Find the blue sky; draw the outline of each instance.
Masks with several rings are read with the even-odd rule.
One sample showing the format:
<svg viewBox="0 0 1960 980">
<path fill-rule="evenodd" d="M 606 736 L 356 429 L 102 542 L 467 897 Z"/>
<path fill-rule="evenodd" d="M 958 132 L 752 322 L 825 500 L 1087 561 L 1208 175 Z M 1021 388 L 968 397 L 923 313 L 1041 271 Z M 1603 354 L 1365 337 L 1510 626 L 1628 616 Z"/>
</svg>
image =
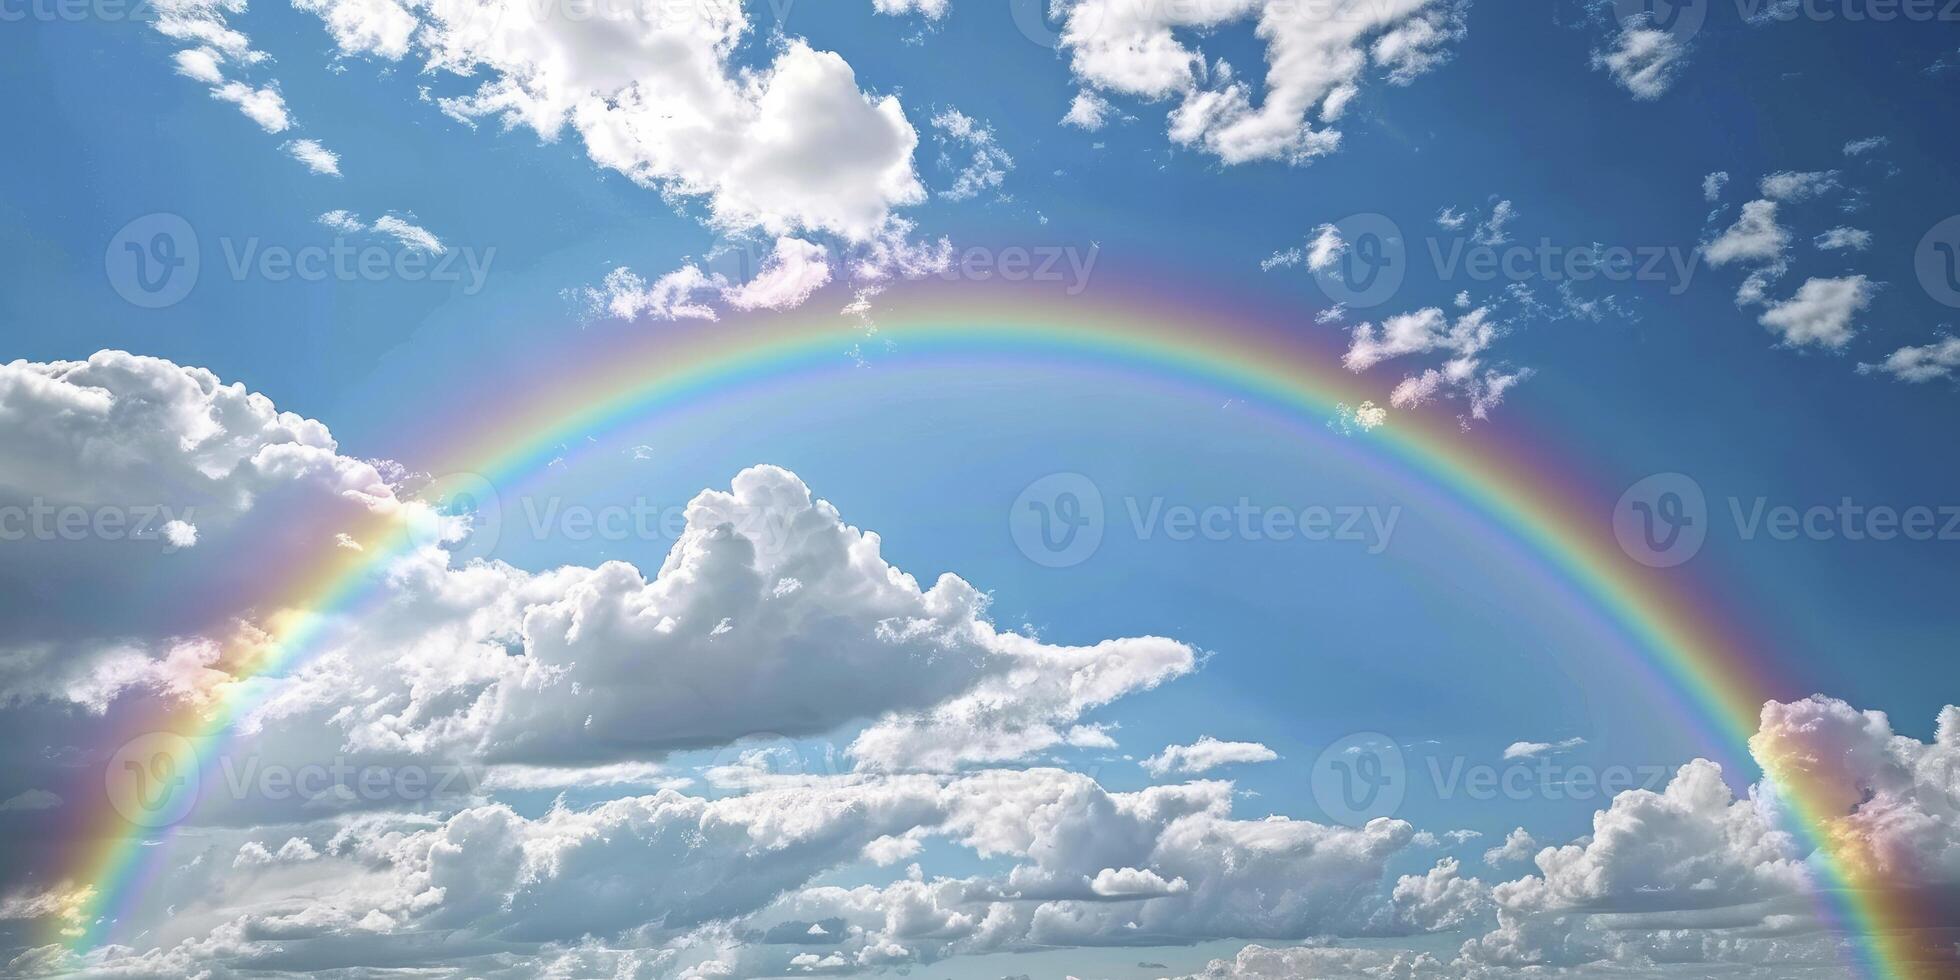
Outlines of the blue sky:
<svg viewBox="0 0 1960 980">
<path fill-rule="evenodd" d="M 1877 2 L 1508 7 L 1429 0 L 1148 3 L 871 2 L 623 5 L 356 2 L 67 7 L 0 3 L 9 150 L 0 156 L 1 323 L 0 506 L 198 507 L 205 516 L 148 542 L 19 537 L 0 553 L 13 639 L 0 637 L 0 831 L 43 846 L 0 863 L 0 946 L 15 972 L 235 973 L 429 965 L 454 974 L 855 975 L 908 966 L 960 977 L 1225 975 L 1704 976 L 1852 976 L 1807 895 L 1805 845 L 1781 837 L 1771 762 L 1809 757 L 1890 880 L 1942 890 L 1960 885 L 1949 720 L 1960 462 L 1952 450 L 1960 286 L 1960 139 L 1950 123 L 1960 35 L 1936 7 L 1890 18 Z M 1643 477 L 1679 473 L 1706 498 L 1706 542 L 1679 573 L 1748 634 L 1792 693 L 1827 696 L 1771 712 L 1751 760 L 1691 729 L 1625 638 L 1498 532 L 1407 476 L 1363 464 L 1373 436 L 1250 409 L 1225 390 L 1170 388 L 1088 363 L 888 365 L 873 325 L 894 300 L 983 293 L 956 257 L 1013 249 L 1061 256 L 1062 281 L 999 286 L 1051 306 L 1136 303 L 1140 287 L 1265 318 L 1346 360 L 1393 425 L 1458 419 L 1472 437 L 1529 441 L 1582 479 L 1603 527 Z M 158 837 L 154 882 L 110 923 L 86 899 L 102 779 L 149 717 L 238 691 L 237 646 L 278 612 L 249 586 L 374 514 L 416 513 L 414 473 L 439 464 L 440 425 L 595 350 L 830 311 L 862 322 L 862 367 L 747 389 L 605 433 L 501 503 L 502 531 L 404 557 L 369 606 L 332 625 L 317 662 L 268 680 L 259 733 L 222 751 L 270 765 L 462 766 L 490 782 L 465 798 L 328 803 L 238 794 Z M 1138 534 L 1124 507 L 1234 505 L 1350 508 L 1381 540 L 1307 542 Z M 1018 497 L 1053 473 L 1083 474 L 1110 508 L 1103 544 L 1084 562 L 1045 567 L 1008 530 Z M 1404 799 L 1356 818 L 1316 790 L 1342 740 L 1373 732 L 1398 745 Z M 1929 513 L 1918 540 L 1855 540 L 1863 515 L 1773 535 L 1749 515 L 1840 505 Z M 665 507 L 674 531 L 600 541 L 538 522 L 539 503 L 588 511 Z M 380 257 L 382 272 L 290 277 L 257 260 L 336 247 Z M 734 541 L 704 521 L 721 506 L 800 524 L 791 541 Z M 1525 790 L 1479 795 L 1438 787 L 1449 768 L 1531 769 Z M 143 284 L 154 263 L 194 254 L 198 272 L 167 296 Z M 1627 275 L 1547 276 L 1576 255 L 1629 258 Z M 1367 293 L 1359 273 L 1386 240 L 1399 285 Z M 1630 793 L 1560 792 L 1616 768 Z M 483 874 L 445 879 L 445 853 Z M 63 944 L 78 929 L 121 945 Z"/>
</svg>

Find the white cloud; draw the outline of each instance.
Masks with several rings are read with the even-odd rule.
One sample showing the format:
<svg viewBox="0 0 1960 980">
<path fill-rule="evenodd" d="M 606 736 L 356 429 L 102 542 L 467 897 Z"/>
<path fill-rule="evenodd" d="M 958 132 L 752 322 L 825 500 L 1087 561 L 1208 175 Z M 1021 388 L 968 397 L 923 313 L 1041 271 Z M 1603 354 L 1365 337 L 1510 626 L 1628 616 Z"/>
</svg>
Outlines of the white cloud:
<svg viewBox="0 0 1960 980">
<path fill-rule="evenodd" d="M 392 237 L 403 247 L 409 250 L 432 255 L 442 255 L 448 250 L 434 234 L 396 214 L 388 213 L 373 222 L 372 230 Z"/>
<path fill-rule="evenodd" d="M 1202 736 L 1194 743 L 1187 745 L 1170 745 L 1157 755 L 1145 759 L 1140 763 L 1147 772 L 1158 777 L 1170 774 L 1190 775 L 1203 773 L 1222 766 L 1265 762 L 1277 759 L 1278 754 L 1261 743 L 1222 741 L 1210 736 Z"/>
<path fill-rule="evenodd" d="M 1260 265 L 1261 271 L 1271 271 L 1277 268 L 1288 268 L 1300 266 L 1305 260 L 1305 251 L 1297 246 L 1278 251 L 1261 261 Z"/>
<path fill-rule="evenodd" d="M 574 293 L 583 300 L 589 316 L 603 315 L 628 321 L 643 318 L 658 320 L 697 319 L 715 320 L 719 315 L 706 299 L 721 292 L 727 286 L 720 276 L 710 276 L 697 265 L 689 264 L 662 276 L 650 283 L 626 267 L 617 268 L 608 274 L 599 287 L 587 287 Z"/>
<path fill-rule="evenodd" d="M 936 21 L 943 19 L 950 8 L 950 0 L 873 0 L 874 9 L 880 14 L 893 15 L 900 15 L 910 12 L 916 12 L 929 20 Z"/>
<path fill-rule="evenodd" d="M 60 796 L 52 792 L 36 788 L 31 788 L 0 801 L 0 812 L 25 812 L 51 809 L 61 806 L 63 801 Z"/>
<path fill-rule="evenodd" d="M 1539 846 L 1533 837 L 1521 826 L 1511 832 L 1499 846 L 1484 851 L 1483 859 L 1486 864 L 1493 867 L 1530 858 L 1535 854 Z"/>
<path fill-rule="evenodd" d="M 831 279 L 831 270 L 826 251 L 821 245 L 790 237 L 784 237 L 777 240 L 768 258 L 753 280 L 724 290 L 723 296 L 732 307 L 744 310 L 760 309 L 783 310 L 800 306 Z"/>
<path fill-rule="evenodd" d="M 1105 125 L 1112 108 L 1107 100 L 1094 92 L 1086 89 L 1077 92 L 1062 120 L 1063 124 L 1077 127 L 1090 132 L 1099 130 Z"/>
<path fill-rule="evenodd" d="M 1687 61 L 1688 45 L 1668 31 L 1651 26 L 1643 15 L 1628 19 L 1611 41 L 1609 50 L 1593 52 L 1592 64 L 1595 69 L 1607 71 L 1613 80 L 1638 100 L 1651 101 L 1665 94 Z"/>
<path fill-rule="evenodd" d="M 1469 215 L 1450 206 L 1446 206 L 1438 212 L 1436 219 L 1437 224 L 1444 229 L 1453 230 L 1461 229 L 1467 221 Z"/>
<path fill-rule="evenodd" d="M 1960 338 L 1943 337 L 1933 343 L 1921 346 L 1908 346 L 1899 348 L 1887 356 L 1884 361 L 1874 364 L 1859 364 L 1859 373 L 1885 373 L 1907 383 L 1921 383 L 1943 378 L 1952 378 L 1960 368 Z"/>
<path fill-rule="evenodd" d="M 1792 298 L 1772 305 L 1760 315 L 1759 322 L 1779 335 L 1783 342 L 1792 346 L 1815 344 L 1831 348 L 1842 347 L 1856 333 L 1852 319 L 1868 306 L 1876 288 L 1862 274 L 1837 278 L 1811 278 L 1805 281 Z"/>
<path fill-rule="evenodd" d="M 1572 737 L 1555 742 L 1538 742 L 1520 741 L 1512 743 L 1503 751 L 1502 757 L 1506 760 L 1529 758 L 1553 752 L 1566 751 L 1584 745 L 1585 739 L 1578 737 Z"/>
<path fill-rule="evenodd" d="M 1889 138 L 1882 136 L 1875 136 L 1847 141 L 1842 149 L 1845 156 L 1861 156 L 1888 146 L 1890 142 Z"/>
<path fill-rule="evenodd" d="M 970 151 L 970 160 L 959 169 L 952 186 L 939 192 L 939 196 L 954 201 L 971 199 L 986 191 L 998 190 L 1014 164 L 1012 158 L 1000 148 L 991 129 L 955 109 L 948 108 L 932 116 L 931 124 L 938 133 L 937 137 L 942 144 Z M 945 164 L 950 167 L 953 163 L 946 159 Z"/>
<path fill-rule="evenodd" d="M 220 64 L 221 55 L 209 48 L 191 48 L 178 51 L 174 56 L 178 73 L 197 81 L 214 86 L 223 84 L 223 74 Z"/>
<path fill-rule="evenodd" d="M 1711 266 L 1719 267 L 1733 262 L 1756 263 L 1780 263 L 1789 242 L 1789 233 L 1777 223 L 1777 203 L 1772 200 L 1752 200 L 1743 205 L 1738 220 L 1713 240 L 1703 245 L 1703 254 Z"/>
<path fill-rule="evenodd" d="M 321 214 L 318 219 L 320 224 L 338 233 L 349 234 L 356 233 L 366 230 L 366 224 L 355 214 L 346 210 L 333 210 Z"/>
<path fill-rule="evenodd" d="M 1708 202 L 1719 200 L 1731 176 L 1725 171 L 1717 171 L 1710 173 L 1703 178 L 1702 187 L 1704 200 Z"/>
<path fill-rule="evenodd" d="M 313 139 L 291 140 L 282 146 L 286 152 L 314 173 L 333 176 L 340 176 L 339 156 Z"/>
<path fill-rule="evenodd" d="M 1480 307 L 1457 317 L 1453 323 L 1440 308 L 1428 307 L 1414 312 L 1392 316 L 1382 320 L 1379 328 L 1372 322 L 1359 323 L 1352 329 L 1350 346 L 1343 359 L 1344 366 L 1355 372 L 1364 371 L 1388 359 L 1440 350 L 1464 359 L 1485 351 L 1496 338 L 1499 328 L 1491 321 L 1488 307 Z"/>
<path fill-rule="evenodd" d="M 1784 171 L 1773 173 L 1762 178 L 1760 186 L 1762 194 L 1769 199 L 1783 201 L 1802 201 L 1828 193 L 1838 187 L 1838 172 L 1833 170 L 1804 172 Z"/>
<path fill-rule="evenodd" d="M 282 96 L 276 89 L 268 88 L 255 89 L 241 82 L 228 82 L 213 87 L 212 94 L 214 98 L 237 105 L 242 113 L 269 133 L 280 133 L 291 127 L 292 122 Z"/>
<path fill-rule="evenodd" d="M 1315 229 L 1308 243 L 1304 257 L 1305 265 L 1310 271 L 1321 272 L 1330 268 L 1348 248 L 1347 244 L 1342 238 L 1337 228 L 1331 224 L 1323 223 Z"/>
<path fill-rule="evenodd" d="M 1489 215 L 1477 225 L 1471 237 L 1476 244 L 1492 246 L 1505 244 L 1509 240 L 1505 226 L 1517 215 L 1512 202 L 1507 199 L 1498 201 L 1493 207 Z"/>
<path fill-rule="evenodd" d="M 1815 237 L 1813 245 L 1820 250 L 1848 250 L 1863 251 L 1870 247 L 1873 235 L 1868 231 L 1841 226 L 1829 229 Z"/>
<path fill-rule="evenodd" d="M 1462 35 L 1462 9 L 1443 0 L 1397 0 L 1354 7 L 1335 18 L 1310 5 L 1242 0 L 1212 4 L 1139 6 L 1126 0 L 1080 0 L 1068 5 L 1059 41 L 1078 80 L 1095 89 L 1153 100 L 1176 99 L 1168 123 L 1173 141 L 1201 148 L 1228 163 L 1276 159 L 1300 164 L 1337 148 L 1342 135 L 1334 127 L 1372 68 L 1391 84 L 1406 84 L 1446 60 L 1448 45 Z M 1266 66 L 1262 90 L 1228 64 L 1179 39 L 1178 32 L 1203 32 L 1248 19 L 1255 21 L 1254 34 L 1264 43 Z"/>
</svg>

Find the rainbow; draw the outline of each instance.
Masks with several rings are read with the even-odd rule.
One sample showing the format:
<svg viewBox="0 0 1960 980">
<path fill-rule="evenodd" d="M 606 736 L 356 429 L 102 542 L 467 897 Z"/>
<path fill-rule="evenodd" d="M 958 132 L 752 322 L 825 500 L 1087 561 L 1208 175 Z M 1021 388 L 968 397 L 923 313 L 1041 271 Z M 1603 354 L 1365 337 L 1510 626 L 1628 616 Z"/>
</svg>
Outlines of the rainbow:
<svg viewBox="0 0 1960 980">
<path fill-rule="evenodd" d="M 422 465 L 431 472 L 461 474 L 460 482 L 508 491 L 589 438 L 714 397 L 751 390 L 814 373 L 850 371 L 861 347 L 875 348 L 873 370 L 924 362 L 1005 357 L 1043 364 L 1084 364 L 1222 393 L 1316 424 L 1380 393 L 1340 366 L 1339 352 L 1272 317 L 1193 307 L 1134 289 L 1122 304 L 935 284 L 936 288 L 894 297 L 874 332 L 837 315 L 778 315 L 714 324 L 637 326 L 544 383 L 501 395 L 494 406 L 430 427 L 440 440 Z M 1765 658 L 1677 575 L 1640 566 L 1618 551 L 1601 498 L 1527 440 L 1492 435 L 1493 425 L 1465 431 L 1446 412 L 1397 411 L 1386 426 L 1347 439 L 1326 434 L 1482 516 L 1618 629 L 1715 741 L 1723 761 L 1748 771 L 1748 743 L 1765 699 L 1791 697 Z M 265 683 L 304 662 L 333 618 L 358 613 L 377 574 L 421 538 L 395 514 L 378 512 L 353 535 L 359 550 L 324 539 L 319 555 L 262 602 L 266 633 L 231 657 L 235 681 L 204 703 L 130 728 L 178 733 L 200 758 L 214 758 L 261 696 Z M 1913 917 L 1867 870 L 1874 863 L 1833 833 L 1824 792 L 1795 773 L 1773 773 L 1798 835 L 1813 852 L 1811 864 L 1825 914 L 1848 935 L 1846 957 L 1859 976 L 1911 979 L 1919 967 L 1906 937 Z M 146 856 L 160 831 L 135 831 L 107 806 L 79 872 L 75 903 L 59 941 L 78 951 L 97 948 L 161 863 Z"/>
</svg>

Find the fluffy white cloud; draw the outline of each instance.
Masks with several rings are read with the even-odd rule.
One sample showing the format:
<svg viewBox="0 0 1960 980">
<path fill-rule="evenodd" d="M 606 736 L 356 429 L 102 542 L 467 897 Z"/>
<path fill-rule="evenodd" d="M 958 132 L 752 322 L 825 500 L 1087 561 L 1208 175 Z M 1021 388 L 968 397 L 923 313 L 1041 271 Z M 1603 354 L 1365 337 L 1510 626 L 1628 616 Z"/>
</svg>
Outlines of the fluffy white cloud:
<svg viewBox="0 0 1960 980">
<path fill-rule="evenodd" d="M 1704 200 L 1711 203 L 1719 199 L 1725 189 L 1731 176 L 1725 170 L 1708 173 L 1703 179 L 1702 186 Z"/>
<path fill-rule="evenodd" d="M 929 20 L 936 21 L 942 19 L 950 8 L 950 0 L 873 0 L 874 9 L 880 14 L 893 15 L 900 15 L 910 12 L 915 12 Z"/>
<path fill-rule="evenodd" d="M 1446 60 L 1448 45 L 1462 34 L 1462 8 L 1444 0 L 1402 0 L 1346 6 L 1335 17 L 1319 6 L 1257 0 L 1226 0 L 1220 3 L 1141 5 L 1120 0 L 1075 0 L 1067 6 L 1060 42 L 1078 79 L 1097 90 L 1155 100 L 1171 98 L 1170 135 L 1178 143 L 1202 148 L 1228 163 L 1278 159 L 1298 164 L 1337 149 L 1342 134 L 1333 128 L 1372 69 L 1392 84 L 1406 84 Z M 1232 65 L 1179 38 L 1249 19 L 1265 49 L 1264 87 L 1259 90 Z"/>
<path fill-rule="evenodd" d="M 288 142 L 281 147 L 292 157 L 314 173 L 332 176 L 340 176 L 339 156 L 314 139 L 301 139 Z"/>
<path fill-rule="evenodd" d="M 1202 736 L 1190 745 L 1170 745 L 1157 755 L 1144 759 L 1140 764 L 1150 774 L 1160 777 L 1169 774 L 1199 774 L 1222 766 L 1272 761 L 1278 758 L 1277 753 L 1261 743 L 1221 741 L 1211 736 Z"/>
<path fill-rule="evenodd" d="M 738 309 L 790 309 L 801 305 L 832 278 L 826 250 L 819 244 L 784 236 L 778 239 L 763 266 L 751 281 L 727 289 L 722 294 L 729 304 Z"/>
<path fill-rule="evenodd" d="M 1092 91 L 1084 90 L 1077 92 L 1071 101 L 1070 106 L 1062 121 L 1066 125 L 1074 126 L 1092 132 L 1101 129 L 1106 123 L 1112 108 L 1106 99 Z"/>
<path fill-rule="evenodd" d="M 1870 247 L 1872 236 L 1869 231 L 1842 226 L 1837 226 L 1817 235 L 1813 243 L 1815 247 L 1821 250 L 1849 250 L 1862 251 Z"/>
<path fill-rule="evenodd" d="M 659 320 L 695 319 L 717 320 L 718 314 L 708 300 L 726 286 L 720 276 L 710 276 L 697 265 L 689 264 L 662 276 L 650 283 L 626 267 L 616 268 L 606 276 L 601 285 L 576 291 L 574 295 L 582 299 L 588 315 L 605 315 L 624 320 L 634 320 L 644 317 Z"/>
<path fill-rule="evenodd" d="M 1703 245 L 1703 253 L 1711 266 L 1718 267 L 1734 262 L 1749 263 L 1769 263 L 1780 262 L 1789 243 L 1789 233 L 1777 223 L 1777 203 L 1772 200 L 1752 200 L 1743 205 L 1738 220 L 1713 240 Z"/>
<path fill-rule="evenodd" d="M 1952 378 L 1960 367 L 1960 338 L 1944 337 L 1928 345 L 1902 347 L 1892 352 L 1882 362 L 1859 364 L 1860 373 L 1886 373 L 1908 383 L 1921 383 L 1942 378 Z"/>
<path fill-rule="evenodd" d="M 1867 307 L 1876 289 L 1862 274 L 1844 277 L 1807 279 L 1792 298 L 1772 305 L 1760 315 L 1759 322 L 1779 335 L 1783 342 L 1792 346 L 1811 344 L 1834 348 L 1843 346 L 1855 333 L 1853 318 Z"/>
<path fill-rule="evenodd" d="M 1511 831 L 1499 846 L 1486 850 L 1483 855 L 1484 862 L 1491 867 L 1497 867 L 1503 864 L 1519 861 L 1532 857 L 1537 851 L 1539 846 L 1535 839 L 1521 826 Z"/>
<path fill-rule="evenodd" d="M 406 6 L 387 0 L 308 0 L 307 7 L 324 18 L 344 53 L 398 59 L 419 51 L 429 70 L 487 79 L 470 95 L 439 100 L 443 110 L 466 121 L 490 116 L 553 140 L 569 125 L 595 162 L 672 197 L 703 200 L 715 225 L 733 231 L 756 229 L 776 237 L 814 231 L 861 241 L 880 233 L 893 209 L 924 199 L 911 161 L 918 137 L 896 99 L 861 92 L 851 67 L 839 56 L 794 39 L 784 42 L 768 65 L 751 71 L 733 63 L 734 50 L 752 27 L 739 3 L 706 3 L 677 14 L 668 8 L 613 4 L 582 8 L 508 0 L 449 0 Z"/>
<path fill-rule="evenodd" d="M 1592 67 L 1608 72 L 1615 82 L 1637 99 L 1647 101 L 1657 99 L 1667 91 L 1685 64 L 1688 51 L 1688 44 L 1669 31 L 1653 27 L 1645 14 L 1628 18 L 1611 40 L 1609 49 L 1593 52 Z"/>
<path fill-rule="evenodd" d="M 292 121 L 281 94 L 274 88 L 254 88 L 241 82 L 233 81 L 214 86 L 211 93 L 214 98 L 236 105 L 242 113 L 269 133 L 280 133 L 291 127 Z"/>
<path fill-rule="evenodd" d="M 1813 171 L 1807 172 L 1781 171 L 1764 176 L 1760 184 L 1761 192 L 1766 198 L 1783 201 L 1801 201 L 1820 196 L 1833 190 L 1838 186 L 1838 171 Z"/>
</svg>

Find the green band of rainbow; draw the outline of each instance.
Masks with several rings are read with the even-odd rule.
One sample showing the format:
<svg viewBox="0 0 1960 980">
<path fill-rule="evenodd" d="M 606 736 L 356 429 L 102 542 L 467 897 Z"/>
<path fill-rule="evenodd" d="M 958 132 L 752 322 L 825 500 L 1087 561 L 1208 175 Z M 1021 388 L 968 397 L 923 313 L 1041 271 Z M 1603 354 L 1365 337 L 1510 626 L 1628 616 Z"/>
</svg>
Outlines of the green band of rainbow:
<svg viewBox="0 0 1960 980">
<path fill-rule="evenodd" d="M 645 326 L 548 371 L 544 383 L 500 394 L 495 410 L 434 428 L 440 441 L 430 473 L 470 473 L 506 489 L 545 467 L 565 446 L 729 390 L 761 385 L 836 364 L 863 343 L 890 342 L 880 366 L 914 356 L 1007 355 L 1044 363 L 1077 361 L 1200 384 L 1315 420 L 1332 418 L 1337 405 L 1380 396 L 1340 366 L 1337 354 L 1269 322 L 1140 295 L 1123 304 L 943 288 L 897 299 L 870 341 L 859 325 L 834 315 L 791 315 L 695 326 Z M 1724 743 L 1710 751 L 1743 761 L 1764 700 L 1785 695 L 1764 662 L 1693 593 L 1691 581 L 1630 562 L 1614 544 L 1609 509 L 1566 478 L 1571 464 L 1552 465 L 1538 448 L 1461 428 L 1438 411 L 1397 412 L 1387 426 L 1356 438 L 1395 467 L 1459 499 L 1513 538 L 1611 618 L 1695 714 L 1709 721 Z M 283 611 L 272 619 L 273 641 L 254 659 L 254 677 L 277 677 L 310 656 L 323 623 L 358 607 L 375 574 L 407 548 L 410 537 L 390 516 L 378 515 L 354 536 L 368 546 L 357 553 L 323 540 L 320 560 L 287 579 L 259 608 Z M 1849 956 L 1860 975 L 1886 979 L 1915 977 L 1902 935 L 1911 917 L 1888 904 L 1859 854 L 1839 853 L 1817 793 L 1792 774 L 1778 774 L 1779 786 L 1809 847 L 1820 893 L 1853 941 Z M 147 878 L 144 839 L 108 813 L 80 876 L 89 888 L 65 940 L 74 948 L 94 948 Z M 221 693 L 216 709 L 149 719 L 148 729 L 184 733 L 209 758 L 226 741 L 265 685 L 239 682 Z"/>
</svg>

